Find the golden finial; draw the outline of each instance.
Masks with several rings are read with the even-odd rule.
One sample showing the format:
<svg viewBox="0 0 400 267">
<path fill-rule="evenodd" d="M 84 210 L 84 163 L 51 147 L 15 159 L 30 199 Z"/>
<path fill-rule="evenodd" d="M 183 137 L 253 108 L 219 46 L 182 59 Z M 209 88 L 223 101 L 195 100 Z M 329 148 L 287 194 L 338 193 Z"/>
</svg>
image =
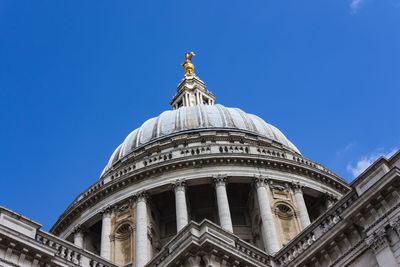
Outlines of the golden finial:
<svg viewBox="0 0 400 267">
<path fill-rule="evenodd" d="M 196 55 L 195 54 L 194 52 L 189 52 L 191 53 L 185 53 L 185 57 L 186 57 L 185 61 L 181 64 L 183 67 L 186 74 L 184 75 L 187 76 L 193 76 L 195 75 L 194 72 L 195 67 L 194 66 L 191 62 L 191 58 Z"/>
</svg>

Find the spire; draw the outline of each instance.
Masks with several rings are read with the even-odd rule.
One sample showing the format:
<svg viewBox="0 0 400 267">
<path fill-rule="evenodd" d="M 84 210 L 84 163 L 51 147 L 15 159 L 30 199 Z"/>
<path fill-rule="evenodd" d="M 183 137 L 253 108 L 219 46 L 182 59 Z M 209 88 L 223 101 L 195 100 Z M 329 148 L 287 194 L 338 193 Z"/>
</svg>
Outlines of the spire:
<svg viewBox="0 0 400 267">
<path fill-rule="evenodd" d="M 195 56 L 194 51 L 189 53 L 185 53 L 185 61 L 181 64 L 185 72 L 185 76 L 184 77 L 179 84 L 177 90 L 177 94 L 173 98 L 170 103 L 174 110 L 179 108 L 183 106 L 187 107 L 194 106 L 201 104 L 206 105 L 213 105 L 215 100 L 215 96 L 211 92 L 206 89 L 204 82 L 199 79 L 194 73 L 195 68 L 191 61 L 192 57 Z"/>
</svg>

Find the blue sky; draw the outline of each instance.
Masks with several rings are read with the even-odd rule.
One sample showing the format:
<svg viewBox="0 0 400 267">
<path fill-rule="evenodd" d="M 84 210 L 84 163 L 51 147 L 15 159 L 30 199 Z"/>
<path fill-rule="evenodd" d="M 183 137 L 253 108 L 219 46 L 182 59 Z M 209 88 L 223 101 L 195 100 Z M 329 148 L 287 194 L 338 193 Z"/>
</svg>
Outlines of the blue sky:
<svg viewBox="0 0 400 267">
<path fill-rule="evenodd" d="M 183 74 L 180 64 L 184 58 L 184 52 L 193 51 L 197 54 L 193 59 L 197 74 L 217 97 L 216 102 L 229 107 L 238 107 L 250 113 L 256 114 L 277 127 L 309 158 L 323 164 L 349 181 L 367 165 L 380 155 L 388 155 L 400 147 L 399 99 L 400 95 L 400 0 L 219 1 L 6 1 L 0 0 L 0 204 L 23 214 L 43 224 L 44 229 L 49 229 L 63 211 L 77 195 L 97 180 L 113 151 L 131 131 L 138 127 L 146 120 L 170 108 L 169 103 Z"/>
</svg>

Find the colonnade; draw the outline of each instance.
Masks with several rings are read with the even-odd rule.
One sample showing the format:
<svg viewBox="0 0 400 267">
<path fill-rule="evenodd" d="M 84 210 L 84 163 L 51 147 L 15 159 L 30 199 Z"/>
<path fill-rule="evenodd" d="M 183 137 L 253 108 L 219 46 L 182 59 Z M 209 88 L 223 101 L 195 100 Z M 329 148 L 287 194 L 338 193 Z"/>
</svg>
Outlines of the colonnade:
<svg viewBox="0 0 400 267">
<path fill-rule="evenodd" d="M 258 177 L 254 179 L 255 191 L 260 213 L 262 237 L 266 252 L 270 254 L 276 253 L 280 248 L 270 201 L 271 197 L 271 192 L 267 178 Z M 136 254 L 135 252 L 136 267 L 142 267 L 150 260 L 149 253 L 150 249 L 148 239 L 148 228 L 149 224 L 148 219 L 147 200 L 147 196 L 144 191 L 136 195 L 136 233 L 135 244 Z M 232 233 L 233 229 L 230 208 L 226 189 L 227 177 L 222 175 L 212 177 L 215 188 L 220 226 L 225 230 Z M 172 186 L 175 196 L 176 218 L 177 232 L 180 231 L 189 223 L 185 187 L 186 185 L 184 180 L 177 180 Z M 110 207 L 101 211 L 102 215 L 101 245 L 100 256 L 110 260 L 111 254 L 110 246 L 111 224 L 112 211 Z M 310 220 L 307 211 L 301 187 L 295 185 L 294 190 L 294 195 L 302 227 L 303 229 L 310 224 Z M 74 235 L 74 241 L 76 245 L 83 247 L 83 235 L 77 231 Z"/>
</svg>

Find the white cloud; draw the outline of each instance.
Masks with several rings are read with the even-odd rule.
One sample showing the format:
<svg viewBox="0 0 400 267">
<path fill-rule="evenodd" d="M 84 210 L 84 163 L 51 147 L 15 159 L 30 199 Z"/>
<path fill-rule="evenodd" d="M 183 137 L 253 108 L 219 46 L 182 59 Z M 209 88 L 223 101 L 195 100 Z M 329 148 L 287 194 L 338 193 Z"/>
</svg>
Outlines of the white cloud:
<svg viewBox="0 0 400 267">
<path fill-rule="evenodd" d="M 350 162 L 347 166 L 347 170 L 352 173 L 353 177 L 357 177 L 359 175 L 381 156 L 386 157 L 384 158 L 389 158 L 399 149 L 395 147 L 388 152 L 375 152 L 363 157 L 353 166 Z"/>
<path fill-rule="evenodd" d="M 352 0 L 352 3 L 351 1 L 350 6 L 352 14 L 355 14 L 361 5 L 364 1 L 365 0 Z"/>
</svg>

